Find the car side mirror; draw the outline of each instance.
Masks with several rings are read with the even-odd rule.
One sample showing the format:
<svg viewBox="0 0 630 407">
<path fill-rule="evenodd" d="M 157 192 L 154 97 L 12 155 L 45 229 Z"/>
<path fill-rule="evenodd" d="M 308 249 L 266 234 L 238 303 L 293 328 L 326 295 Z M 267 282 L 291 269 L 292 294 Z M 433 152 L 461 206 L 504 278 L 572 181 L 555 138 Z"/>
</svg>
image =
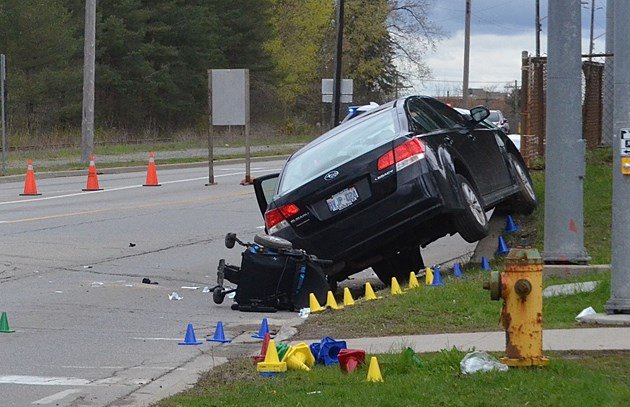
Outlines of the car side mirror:
<svg viewBox="0 0 630 407">
<path fill-rule="evenodd" d="M 490 112 L 486 107 L 482 106 L 477 106 L 470 109 L 470 115 L 473 123 L 476 124 L 481 122 L 487 118 L 490 114 Z"/>
</svg>

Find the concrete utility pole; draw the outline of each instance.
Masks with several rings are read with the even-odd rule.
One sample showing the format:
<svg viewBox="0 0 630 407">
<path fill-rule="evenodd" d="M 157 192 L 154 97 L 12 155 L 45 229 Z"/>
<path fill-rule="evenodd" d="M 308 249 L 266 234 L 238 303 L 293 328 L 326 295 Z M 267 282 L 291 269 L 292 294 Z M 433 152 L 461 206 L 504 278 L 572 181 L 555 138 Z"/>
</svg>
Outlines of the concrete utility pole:
<svg viewBox="0 0 630 407">
<path fill-rule="evenodd" d="M 584 246 L 583 209 L 583 179 L 585 175 L 585 142 L 582 135 L 581 80 L 581 7 L 580 0 L 549 0 L 548 41 L 548 68 L 546 115 L 546 158 L 544 258 L 545 262 L 558 263 L 586 263 L 589 259 Z"/>
<path fill-rule="evenodd" d="M 336 39 L 335 62 L 335 70 L 333 80 L 333 96 L 331 124 L 331 128 L 336 127 L 339 122 L 340 112 L 341 87 L 342 77 L 342 65 L 343 43 L 344 11 L 344 0 L 337 0 L 336 21 Z"/>
<path fill-rule="evenodd" d="M 462 98 L 463 108 L 468 108 L 468 99 L 469 77 L 469 66 L 470 44 L 470 29 L 471 7 L 471 0 L 466 0 L 465 27 L 464 59 L 463 76 L 463 94 Z"/>
<path fill-rule="evenodd" d="M 613 129 L 613 115 L 614 85 L 614 70 L 613 57 L 607 56 L 605 60 L 603 76 L 603 97 L 602 106 L 603 110 L 602 127 L 602 144 L 610 146 L 612 141 Z M 606 7 L 606 20 L 605 51 L 606 54 L 613 54 L 614 50 L 614 0 L 607 0 Z"/>
<path fill-rule="evenodd" d="M 83 97 L 82 120 L 82 146 L 81 161 L 88 163 L 94 149 L 94 104 L 95 82 L 95 51 L 96 11 L 96 0 L 86 0 L 85 19 L 84 59 Z"/>
<path fill-rule="evenodd" d="M 605 305 L 607 313 L 621 313 L 630 314 L 630 98 L 630 49 L 627 45 L 630 40 L 630 25 L 626 24 L 630 15 L 630 1 L 614 1 L 614 18 L 618 20 L 614 27 L 614 70 L 615 74 L 614 83 L 614 119 L 613 154 L 612 248 L 611 297 Z"/>
</svg>

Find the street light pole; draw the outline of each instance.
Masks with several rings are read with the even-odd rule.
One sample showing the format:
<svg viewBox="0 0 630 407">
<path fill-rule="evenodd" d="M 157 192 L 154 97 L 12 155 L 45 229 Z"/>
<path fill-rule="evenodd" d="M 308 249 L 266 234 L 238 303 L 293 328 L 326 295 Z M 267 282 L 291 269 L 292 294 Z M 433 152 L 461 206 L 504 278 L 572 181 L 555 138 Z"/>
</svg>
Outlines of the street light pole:
<svg viewBox="0 0 630 407">
<path fill-rule="evenodd" d="M 335 61 L 335 70 L 333 80 L 333 94 L 331 122 L 331 128 L 334 128 L 339 122 L 341 92 L 342 70 L 343 37 L 344 17 L 344 0 L 337 0 L 336 21 L 336 38 Z"/>
<path fill-rule="evenodd" d="M 463 76 L 463 96 L 462 98 L 463 108 L 468 108 L 468 99 L 469 77 L 469 66 L 470 44 L 470 29 L 471 7 L 471 0 L 466 0 L 465 27 L 464 59 Z"/>
</svg>

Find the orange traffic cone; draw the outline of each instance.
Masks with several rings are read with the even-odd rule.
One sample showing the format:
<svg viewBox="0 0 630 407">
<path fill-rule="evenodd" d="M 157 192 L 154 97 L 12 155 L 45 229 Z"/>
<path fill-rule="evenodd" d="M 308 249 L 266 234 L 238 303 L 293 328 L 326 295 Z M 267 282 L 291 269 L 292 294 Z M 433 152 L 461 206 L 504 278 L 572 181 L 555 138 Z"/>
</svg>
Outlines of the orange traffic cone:
<svg viewBox="0 0 630 407">
<path fill-rule="evenodd" d="M 36 196 L 42 194 L 37 193 L 37 189 L 36 185 L 34 172 L 33 167 L 32 160 L 29 160 L 27 169 L 25 182 L 24 191 L 20 196 Z"/>
<path fill-rule="evenodd" d="M 103 190 L 99 186 L 97 173 L 94 160 L 93 154 L 90 158 L 90 162 L 88 171 L 87 186 L 83 191 L 96 191 Z"/>
<path fill-rule="evenodd" d="M 144 186 L 158 186 L 162 185 L 158 183 L 156 168 L 154 160 L 154 153 L 150 153 L 148 166 L 147 171 L 146 180 L 145 184 L 142 185 Z"/>
<path fill-rule="evenodd" d="M 254 179 L 253 177 L 249 176 L 250 177 L 246 176 L 241 180 L 240 185 L 242 186 L 249 185 L 253 185 Z"/>
</svg>

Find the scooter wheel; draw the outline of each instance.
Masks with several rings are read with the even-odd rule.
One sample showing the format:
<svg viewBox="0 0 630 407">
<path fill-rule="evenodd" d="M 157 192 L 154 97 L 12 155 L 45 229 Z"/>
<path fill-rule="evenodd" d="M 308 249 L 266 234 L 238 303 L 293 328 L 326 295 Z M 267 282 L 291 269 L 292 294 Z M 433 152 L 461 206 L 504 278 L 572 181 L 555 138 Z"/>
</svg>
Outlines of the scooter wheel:
<svg viewBox="0 0 630 407">
<path fill-rule="evenodd" d="M 224 300 L 225 296 L 222 289 L 223 288 L 217 287 L 213 290 L 213 300 L 215 304 L 222 304 Z"/>
</svg>

